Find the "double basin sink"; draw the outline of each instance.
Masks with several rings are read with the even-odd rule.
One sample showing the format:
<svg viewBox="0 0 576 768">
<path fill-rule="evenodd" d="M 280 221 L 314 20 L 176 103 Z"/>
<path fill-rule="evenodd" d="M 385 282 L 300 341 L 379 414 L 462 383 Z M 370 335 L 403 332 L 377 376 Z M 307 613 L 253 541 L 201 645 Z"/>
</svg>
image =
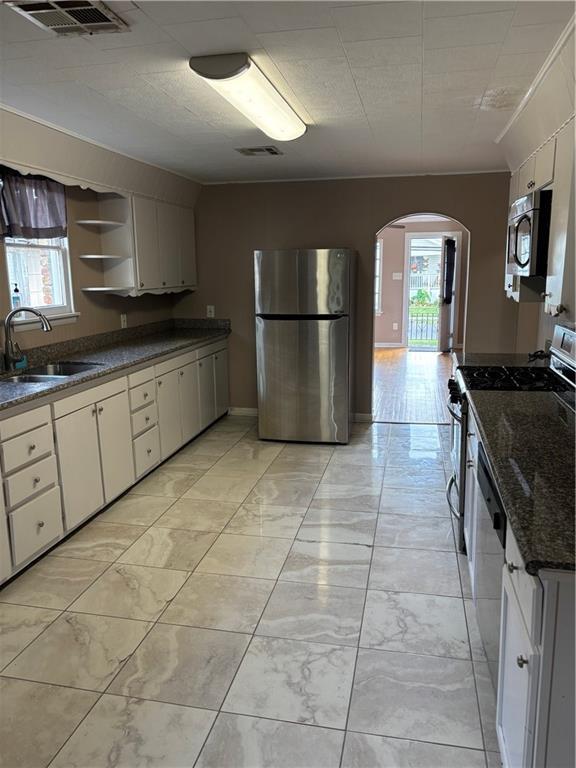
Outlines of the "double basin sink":
<svg viewBox="0 0 576 768">
<path fill-rule="evenodd" d="M 61 380 L 74 375 L 92 370 L 100 365 L 99 363 L 92 363 L 68 361 L 64 361 L 38 366 L 28 369 L 26 373 L 14 375 L 4 378 L 1 380 L 13 383 L 42 383 Z"/>
</svg>

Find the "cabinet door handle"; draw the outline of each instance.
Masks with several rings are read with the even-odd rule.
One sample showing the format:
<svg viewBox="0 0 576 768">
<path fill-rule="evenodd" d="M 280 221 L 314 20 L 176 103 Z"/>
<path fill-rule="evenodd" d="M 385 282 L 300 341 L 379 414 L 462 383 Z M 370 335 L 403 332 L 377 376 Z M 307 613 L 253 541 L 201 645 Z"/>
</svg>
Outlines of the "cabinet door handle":
<svg viewBox="0 0 576 768">
<path fill-rule="evenodd" d="M 143 394 L 143 398 L 146 399 L 148 398 L 149 394 L 146 390 Z"/>
<path fill-rule="evenodd" d="M 99 406 L 98 408 L 98 412 L 99 414 L 103 413 L 104 410 L 103 406 Z"/>
<path fill-rule="evenodd" d="M 165 286 L 166 284 L 166 282 L 164 281 L 162 281 L 162 286 Z"/>
<path fill-rule="evenodd" d="M 529 663 L 527 659 L 522 655 L 518 655 L 516 661 L 517 665 L 519 668 L 523 668 L 525 666 Z"/>
<path fill-rule="evenodd" d="M 199 362 L 199 367 L 202 367 L 203 366 L 202 362 Z"/>
<path fill-rule="evenodd" d="M 506 568 L 511 575 L 514 571 L 519 570 L 519 567 L 517 566 L 512 562 L 506 562 Z"/>
<path fill-rule="evenodd" d="M 96 406 L 92 406 L 94 407 L 91 409 L 91 413 L 94 417 L 96 415 L 97 411 Z"/>
<path fill-rule="evenodd" d="M 184 371 L 180 371 L 179 374 L 181 377 L 184 376 Z"/>
<path fill-rule="evenodd" d="M 474 465 L 474 461 L 472 460 L 467 460 L 466 465 L 468 468 L 472 468 Z"/>
<path fill-rule="evenodd" d="M 150 421 L 150 417 L 148 416 L 146 416 L 145 419 L 145 423 L 148 423 Z"/>
<path fill-rule="evenodd" d="M 141 280 L 140 285 L 141 288 L 144 287 L 144 282 L 142 281 Z"/>
<path fill-rule="evenodd" d="M 157 383 L 158 386 L 161 386 L 162 384 L 162 380 L 158 380 Z"/>
<path fill-rule="evenodd" d="M 33 484 L 36 485 L 40 483 L 41 481 L 41 477 L 37 476 L 33 478 Z"/>
<path fill-rule="evenodd" d="M 152 452 L 152 449 L 150 448 L 147 449 L 147 453 L 149 456 Z"/>
<path fill-rule="evenodd" d="M 36 450 L 36 443 L 35 445 L 34 443 L 29 446 L 29 451 L 32 452 L 35 450 Z"/>
<path fill-rule="evenodd" d="M 37 522 L 37 525 L 39 529 L 40 529 L 44 527 L 45 523 L 43 520 L 41 520 Z"/>
</svg>

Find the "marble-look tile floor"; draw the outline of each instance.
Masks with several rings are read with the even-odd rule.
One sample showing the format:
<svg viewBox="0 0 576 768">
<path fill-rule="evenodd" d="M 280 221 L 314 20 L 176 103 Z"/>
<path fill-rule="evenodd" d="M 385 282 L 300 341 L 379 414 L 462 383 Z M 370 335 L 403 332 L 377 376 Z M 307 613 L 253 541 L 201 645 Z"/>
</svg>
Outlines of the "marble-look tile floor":
<svg viewBox="0 0 576 768">
<path fill-rule="evenodd" d="M 499 765 L 492 703 L 465 571 L 456 554 L 451 519 L 442 491 L 449 462 L 447 428 L 440 425 L 356 424 L 349 446 L 260 443 L 251 418 L 225 417 L 0 592 L 0 764 L 6 768 L 446 768 L 493 768 Z"/>
</svg>

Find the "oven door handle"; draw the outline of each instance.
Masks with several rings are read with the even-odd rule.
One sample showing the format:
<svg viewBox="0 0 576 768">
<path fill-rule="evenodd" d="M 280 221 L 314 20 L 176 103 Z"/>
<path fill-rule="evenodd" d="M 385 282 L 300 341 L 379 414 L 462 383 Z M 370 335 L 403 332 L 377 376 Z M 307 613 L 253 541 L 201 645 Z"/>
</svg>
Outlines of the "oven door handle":
<svg viewBox="0 0 576 768">
<path fill-rule="evenodd" d="M 446 489 L 446 498 L 450 512 L 455 518 L 459 519 L 460 515 L 458 511 L 453 507 L 451 498 L 452 490 L 456 483 L 456 476 L 457 475 L 453 474 L 448 482 Z"/>
<path fill-rule="evenodd" d="M 462 423 L 462 417 L 453 409 L 451 407 L 450 401 L 448 401 L 446 405 L 447 410 L 457 423 Z"/>
</svg>

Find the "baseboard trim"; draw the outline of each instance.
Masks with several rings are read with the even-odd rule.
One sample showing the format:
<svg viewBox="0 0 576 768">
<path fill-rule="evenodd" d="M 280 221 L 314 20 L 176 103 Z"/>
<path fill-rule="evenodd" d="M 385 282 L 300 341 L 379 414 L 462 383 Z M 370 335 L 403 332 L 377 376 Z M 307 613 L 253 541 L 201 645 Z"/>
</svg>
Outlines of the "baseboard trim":
<svg viewBox="0 0 576 768">
<path fill-rule="evenodd" d="M 373 421 L 372 414 L 368 413 L 357 413 L 353 415 L 353 421 L 357 423 L 370 423 Z"/>
<path fill-rule="evenodd" d="M 393 343 L 377 342 L 375 343 L 374 344 L 374 348 L 401 348 L 407 346 L 401 342 L 399 343 Z"/>
<path fill-rule="evenodd" d="M 258 412 L 257 408 L 230 407 L 228 413 L 233 416 L 257 416 Z"/>
</svg>

